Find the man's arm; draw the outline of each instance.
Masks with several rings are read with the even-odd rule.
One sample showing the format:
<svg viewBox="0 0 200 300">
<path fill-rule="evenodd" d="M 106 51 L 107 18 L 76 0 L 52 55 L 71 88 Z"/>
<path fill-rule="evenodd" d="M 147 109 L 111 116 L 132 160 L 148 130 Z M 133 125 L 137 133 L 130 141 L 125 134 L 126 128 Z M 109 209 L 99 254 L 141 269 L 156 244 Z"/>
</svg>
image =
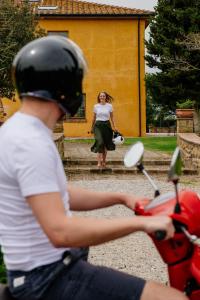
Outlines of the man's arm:
<svg viewBox="0 0 200 300">
<path fill-rule="evenodd" d="M 70 209 L 76 211 L 83 211 L 90 210 L 107 207 L 118 204 L 122 204 L 128 207 L 133 210 L 137 201 L 144 199 L 145 198 L 141 198 L 134 196 L 130 195 L 121 193 L 104 192 L 100 192 L 92 191 L 70 185 L 69 184 L 68 189 L 70 201 Z"/>
<path fill-rule="evenodd" d="M 65 211 L 63 203 L 61 198 L 60 193 L 47 193 L 28 197 L 26 198 L 43 230 L 55 247 L 82 247 L 96 245 L 122 237 L 137 231 L 144 231 L 148 233 L 153 233 L 157 230 L 167 230 L 167 238 L 172 237 L 174 233 L 174 228 L 170 218 L 166 217 L 140 217 L 113 219 L 101 219 L 78 217 L 67 217 Z"/>
</svg>

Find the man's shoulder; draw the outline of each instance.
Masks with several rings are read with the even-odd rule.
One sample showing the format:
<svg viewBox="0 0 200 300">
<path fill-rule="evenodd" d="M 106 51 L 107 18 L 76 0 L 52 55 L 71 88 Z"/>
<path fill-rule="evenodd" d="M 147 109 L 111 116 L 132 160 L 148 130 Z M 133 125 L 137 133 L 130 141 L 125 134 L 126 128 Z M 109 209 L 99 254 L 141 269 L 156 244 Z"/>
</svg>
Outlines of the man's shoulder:
<svg viewBox="0 0 200 300">
<path fill-rule="evenodd" d="M 37 152 L 41 148 L 45 149 L 50 147 L 48 146 L 54 142 L 48 136 L 31 124 L 18 121 L 19 120 L 12 119 L 7 121 L 2 127 L 0 133 L 1 140 L 3 145 L 7 146 L 6 147 L 18 149 L 20 151 L 26 151 L 32 149 L 33 152 Z"/>
</svg>

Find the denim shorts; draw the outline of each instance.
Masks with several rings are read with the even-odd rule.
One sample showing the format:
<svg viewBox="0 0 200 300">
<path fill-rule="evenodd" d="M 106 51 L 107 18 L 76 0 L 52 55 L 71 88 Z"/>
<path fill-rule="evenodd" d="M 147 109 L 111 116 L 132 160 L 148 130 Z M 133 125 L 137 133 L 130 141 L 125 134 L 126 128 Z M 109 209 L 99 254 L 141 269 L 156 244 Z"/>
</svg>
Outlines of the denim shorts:
<svg viewBox="0 0 200 300">
<path fill-rule="evenodd" d="M 8 278 L 10 290 L 15 299 L 24 300 L 75 300 L 139 300 L 141 296 L 145 283 L 143 279 L 139 278 L 105 267 L 99 266 L 95 266 L 89 263 L 80 255 L 80 251 L 72 250 L 60 261 L 58 262 L 37 268 L 29 272 L 22 272 L 14 271 L 8 272 Z M 24 284 L 14 287 L 13 283 L 16 278 L 22 278 L 24 276 Z"/>
</svg>

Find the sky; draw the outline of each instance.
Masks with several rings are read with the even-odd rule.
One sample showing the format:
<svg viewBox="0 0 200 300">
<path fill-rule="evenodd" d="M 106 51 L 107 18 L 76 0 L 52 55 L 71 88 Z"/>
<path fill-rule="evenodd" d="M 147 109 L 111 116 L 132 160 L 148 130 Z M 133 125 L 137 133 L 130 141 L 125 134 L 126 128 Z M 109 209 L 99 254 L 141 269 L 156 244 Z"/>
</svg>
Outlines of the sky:
<svg viewBox="0 0 200 300">
<path fill-rule="evenodd" d="M 153 10 L 154 6 L 157 4 L 157 0 L 87 0 L 85 1 L 92 2 L 93 2 L 101 4 L 107 4 L 119 6 L 123 6 L 133 8 L 145 9 L 149 10 Z"/>
</svg>

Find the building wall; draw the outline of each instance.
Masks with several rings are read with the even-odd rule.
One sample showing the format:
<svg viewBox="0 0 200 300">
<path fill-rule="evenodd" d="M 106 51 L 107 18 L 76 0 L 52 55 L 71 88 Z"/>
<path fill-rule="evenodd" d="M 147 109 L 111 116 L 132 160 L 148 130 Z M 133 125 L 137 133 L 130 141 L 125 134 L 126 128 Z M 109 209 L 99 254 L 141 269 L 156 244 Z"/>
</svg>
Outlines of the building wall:
<svg viewBox="0 0 200 300">
<path fill-rule="evenodd" d="M 0 97 L 0 126 L 4 121 L 4 111 L 2 101 Z"/>
<path fill-rule="evenodd" d="M 145 136 L 146 134 L 146 95 L 145 76 L 145 61 L 144 57 L 145 53 L 145 46 L 144 42 L 145 38 L 145 22 L 143 21 L 137 21 L 141 24 L 139 24 L 140 39 L 140 85 L 141 103 L 141 136 Z"/>
<path fill-rule="evenodd" d="M 66 20 L 62 19 L 40 19 L 40 26 L 44 28 L 48 31 L 68 31 L 68 36 L 78 44 L 82 48 L 88 64 L 88 71 L 84 83 L 84 91 L 86 94 L 86 120 L 80 123 L 74 122 L 65 122 L 64 127 L 64 132 L 66 137 L 90 137 L 87 131 L 90 131 L 93 114 L 93 107 L 97 100 L 97 94 L 101 91 L 106 91 L 114 97 L 114 113 L 116 128 L 126 136 L 136 136 L 145 135 L 146 129 L 145 117 L 146 113 L 145 109 L 144 62 L 144 39 L 145 21 L 141 20 L 138 27 L 138 20 L 117 19 L 109 19 L 111 20 L 101 19 L 70 19 Z M 139 91 L 138 65 L 138 41 L 140 40 L 140 92 Z M 141 107 L 139 110 L 139 93 L 141 96 Z M 138 29 L 140 33 L 140 38 L 138 40 Z M 142 122 L 140 125 L 140 117 Z"/>
<path fill-rule="evenodd" d="M 19 98 L 16 96 L 14 100 L 13 100 L 6 98 L 1 98 L 0 101 L 0 107 L 1 107 L 2 104 L 2 112 L 0 108 L 0 114 L 0 116 L 3 118 L 0 118 L 0 122 L 3 121 L 3 122 L 5 121 L 11 116 L 18 110 L 20 109 L 20 103 L 21 105 Z"/>
</svg>

